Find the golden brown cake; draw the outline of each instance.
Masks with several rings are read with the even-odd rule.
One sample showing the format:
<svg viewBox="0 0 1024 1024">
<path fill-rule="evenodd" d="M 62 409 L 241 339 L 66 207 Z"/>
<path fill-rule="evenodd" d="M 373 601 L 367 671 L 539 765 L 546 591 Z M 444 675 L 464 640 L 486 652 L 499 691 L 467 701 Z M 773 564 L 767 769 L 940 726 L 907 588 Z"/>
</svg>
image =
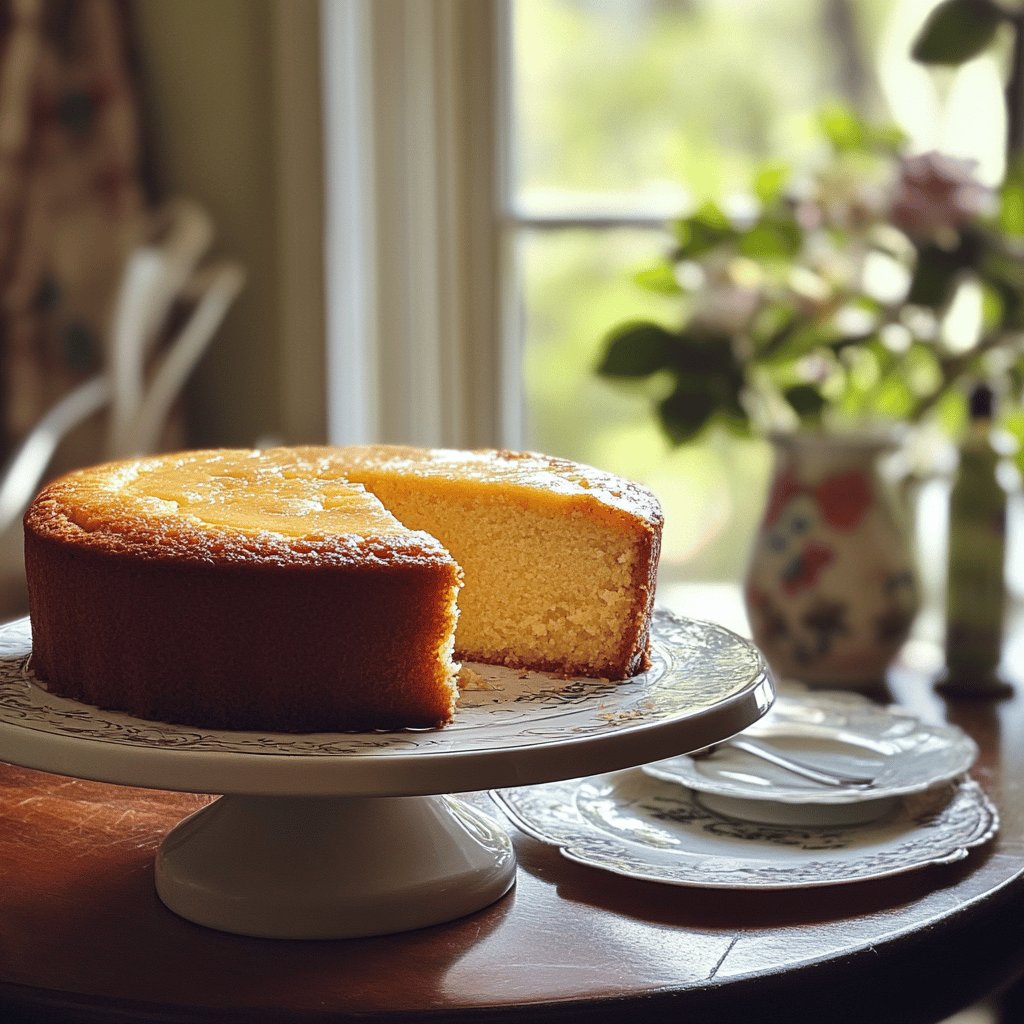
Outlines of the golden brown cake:
<svg viewBox="0 0 1024 1024">
<path fill-rule="evenodd" d="M 33 669 L 55 692 L 143 716 L 215 727 L 296 730 L 366 729 L 441 724 L 450 718 L 455 698 L 452 630 L 459 658 L 619 679 L 645 668 L 662 519 L 657 500 L 645 489 L 589 467 L 536 454 L 363 447 L 188 452 L 96 467 L 65 476 L 43 490 L 26 515 L 26 562 L 33 633 Z"/>
<path fill-rule="evenodd" d="M 69 474 L 45 488 L 25 516 L 25 555 L 33 638 L 32 669 L 54 692 L 143 717 L 213 727 L 306 731 L 432 726 L 449 721 L 457 694 L 451 652 L 460 569 L 435 538 L 406 529 L 371 495 L 344 480 L 328 457 L 277 449 L 263 452 L 205 451 L 110 464 Z"/>
</svg>

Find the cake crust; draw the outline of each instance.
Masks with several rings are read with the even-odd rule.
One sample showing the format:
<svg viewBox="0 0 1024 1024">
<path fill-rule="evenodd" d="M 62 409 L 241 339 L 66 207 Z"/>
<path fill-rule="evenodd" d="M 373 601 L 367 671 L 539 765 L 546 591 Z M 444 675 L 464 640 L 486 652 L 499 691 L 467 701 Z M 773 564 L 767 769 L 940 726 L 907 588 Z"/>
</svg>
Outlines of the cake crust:
<svg viewBox="0 0 1024 1024">
<path fill-rule="evenodd" d="M 571 675 L 624 679 L 649 667 L 650 632 L 662 526 L 661 506 L 647 489 L 600 470 L 536 453 L 499 450 L 464 451 L 378 446 L 185 452 L 108 464 L 69 474 L 45 487 L 25 515 L 25 553 L 33 636 L 33 670 L 56 693 L 143 717 L 215 728 L 296 731 L 364 730 L 443 725 L 451 719 L 457 697 L 455 657 Z M 462 627 L 456 633 L 457 597 L 465 585 Z"/>
<path fill-rule="evenodd" d="M 71 474 L 46 487 L 25 516 L 25 555 L 33 638 L 32 670 L 56 693 L 144 717 L 209 727 L 290 731 L 327 731 L 440 725 L 450 720 L 457 697 L 450 644 L 462 571 L 437 541 L 389 523 L 386 535 L 312 533 L 308 535 L 223 528 L 188 514 L 148 513 L 144 504 L 115 492 L 104 505 L 101 492 L 128 463 L 115 463 Z M 318 463 L 287 455 L 301 471 L 315 473 Z M 197 466 L 222 454 L 199 452 L 187 455 Z M 382 510 L 375 498 L 365 495 L 373 520 Z"/>
<path fill-rule="evenodd" d="M 430 562 L 440 565 L 451 563 L 449 552 L 431 535 L 405 529 L 380 507 L 366 533 L 312 531 L 289 535 L 269 528 L 238 529 L 210 523 L 195 515 L 170 516 L 161 507 L 147 509 L 143 503 L 120 494 L 113 485 L 130 468 L 144 479 L 147 467 L 163 465 L 167 460 L 216 468 L 218 460 L 243 456 L 255 459 L 265 453 L 212 449 L 141 460 L 123 460 L 69 473 L 43 488 L 23 517 L 26 537 L 45 537 L 74 544 L 77 549 L 164 563 L 257 566 L 313 566 L 360 569 L 369 563 L 381 566 Z M 274 462 L 314 476 L 331 466 L 329 449 L 274 449 L 266 453 Z M 361 486 L 342 481 L 342 487 L 362 490 Z"/>
</svg>

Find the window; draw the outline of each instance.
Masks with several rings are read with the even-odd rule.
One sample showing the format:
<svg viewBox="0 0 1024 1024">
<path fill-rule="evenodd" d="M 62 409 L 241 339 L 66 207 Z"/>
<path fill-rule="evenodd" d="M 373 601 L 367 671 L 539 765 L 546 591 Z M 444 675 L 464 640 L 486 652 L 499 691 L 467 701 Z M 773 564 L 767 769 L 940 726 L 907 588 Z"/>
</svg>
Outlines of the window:
<svg viewBox="0 0 1024 1024">
<path fill-rule="evenodd" d="M 983 111 L 999 122 L 999 74 L 989 58 L 972 62 L 940 85 L 907 58 L 909 42 L 934 0 L 774 0 L 384 0 L 324 0 L 330 256 L 332 436 L 336 441 L 378 438 L 428 444 L 501 444 L 532 447 L 595 463 L 651 484 L 667 504 L 664 569 L 675 576 L 735 578 L 742 572 L 767 470 L 765 448 L 721 436 L 672 452 L 655 427 L 645 397 L 613 388 L 593 373 L 605 332 L 626 316 L 673 318 L 671 302 L 636 290 L 629 277 L 667 244 L 663 224 L 692 197 L 725 196 L 745 187 L 753 160 L 768 154 L 799 154 L 811 148 L 810 116 L 823 98 L 838 96 L 879 117 L 896 117 L 922 149 L 938 145 L 979 158 L 989 178 L 999 177 L 1000 139 L 978 123 Z"/>
<path fill-rule="evenodd" d="M 839 98 L 872 116 L 897 120 L 921 148 L 937 147 L 978 158 L 991 181 L 1001 174 L 999 70 L 985 57 L 942 79 L 909 60 L 910 43 L 932 3 L 888 0 L 832 0 L 812 5 L 799 0 L 689 0 L 511 0 L 513 130 L 506 226 L 514 241 L 523 307 L 525 443 L 599 465 L 650 483 L 667 506 L 663 573 L 675 577 L 735 579 L 742 575 L 768 469 L 765 446 L 720 435 L 673 452 L 655 426 L 644 389 L 631 393 L 599 379 L 593 372 L 605 333 L 622 319 L 648 317 L 674 325 L 674 303 L 631 285 L 631 275 L 671 244 L 662 225 L 693 199 L 724 198 L 748 188 L 755 160 L 813 155 L 813 116 L 825 99 Z"/>
</svg>

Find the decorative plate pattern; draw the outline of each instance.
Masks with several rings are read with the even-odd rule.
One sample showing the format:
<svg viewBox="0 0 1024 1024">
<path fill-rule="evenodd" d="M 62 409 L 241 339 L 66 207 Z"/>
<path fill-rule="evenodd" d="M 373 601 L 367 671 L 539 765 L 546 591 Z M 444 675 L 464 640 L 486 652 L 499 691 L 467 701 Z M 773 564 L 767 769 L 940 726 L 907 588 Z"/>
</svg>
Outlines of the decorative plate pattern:
<svg viewBox="0 0 1024 1024">
<path fill-rule="evenodd" d="M 501 791 L 493 796 L 520 828 L 532 836 L 557 847 L 570 860 L 633 878 L 690 887 L 739 889 L 781 889 L 825 886 L 875 879 L 964 858 L 969 849 L 992 839 L 998 827 L 998 813 L 974 781 L 965 780 L 902 798 L 894 810 L 873 823 L 851 827 L 797 827 L 760 824 L 718 815 L 701 806 L 698 795 L 680 786 L 652 778 L 638 768 L 584 779 Z"/>
<path fill-rule="evenodd" d="M 374 794 L 425 793 L 489 788 L 552 779 L 641 762 L 653 742 L 658 756 L 694 748 L 746 727 L 767 711 L 775 692 L 760 655 L 750 643 L 718 626 L 681 618 L 659 609 L 653 623 L 651 669 L 626 681 L 574 678 L 473 664 L 454 722 L 444 728 L 387 732 L 294 734 L 215 730 L 143 720 L 52 695 L 31 674 L 31 632 L 27 618 L 0 627 L 0 759 L 107 781 L 219 792 L 315 792 Z M 307 780 L 312 759 L 332 772 L 330 779 Z M 245 780 L 246 765 L 263 773 Z"/>
<path fill-rule="evenodd" d="M 976 743 L 960 729 L 952 724 L 927 723 L 899 707 L 880 707 L 859 694 L 798 690 L 781 692 L 769 713 L 743 733 L 758 739 L 767 746 L 820 768 L 874 775 L 876 782 L 869 788 L 823 786 L 801 778 L 754 755 L 723 745 L 711 757 L 693 758 L 683 755 L 645 765 L 645 771 L 659 779 L 674 781 L 702 793 L 738 799 L 769 801 L 773 803 L 830 805 L 849 804 L 921 792 L 938 783 L 955 779 L 969 769 L 978 755 Z"/>
</svg>

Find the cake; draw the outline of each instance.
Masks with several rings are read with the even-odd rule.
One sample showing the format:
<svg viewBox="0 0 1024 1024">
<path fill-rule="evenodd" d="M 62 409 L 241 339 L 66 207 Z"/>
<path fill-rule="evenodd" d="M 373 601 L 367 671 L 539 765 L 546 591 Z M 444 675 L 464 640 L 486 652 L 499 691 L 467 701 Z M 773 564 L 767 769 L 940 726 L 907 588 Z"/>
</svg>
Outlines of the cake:
<svg viewBox="0 0 1024 1024">
<path fill-rule="evenodd" d="M 281 448 L 262 452 L 204 451 L 115 463 L 72 473 L 44 488 L 25 516 L 25 557 L 33 640 L 32 670 L 57 693 L 143 717 L 214 727 L 295 731 L 439 724 L 450 719 L 456 696 L 452 641 L 461 571 L 437 539 L 404 528 L 373 495 L 345 480 L 327 457 L 303 457 Z"/>
<path fill-rule="evenodd" d="M 408 527 L 437 537 L 465 571 L 465 584 L 459 596 L 460 619 L 456 636 L 456 658 L 621 680 L 648 667 L 649 631 L 663 514 L 650 491 L 621 478 L 578 463 L 539 454 L 504 451 L 465 451 L 384 446 L 337 448 L 333 457 L 348 479 L 362 484 Z"/>
<path fill-rule="evenodd" d="M 106 464 L 66 475 L 44 488 L 25 515 L 25 556 L 33 639 L 32 671 L 55 693 L 147 718 L 234 729 L 314 731 L 437 726 L 451 720 L 457 698 L 457 658 L 614 679 L 623 679 L 648 666 L 649 632 L 661 526 L 659 503 L 643 488 L 592 468 L 531 453 L 477 452 L 365 446 L 193 451 Z"/>
</svg>

